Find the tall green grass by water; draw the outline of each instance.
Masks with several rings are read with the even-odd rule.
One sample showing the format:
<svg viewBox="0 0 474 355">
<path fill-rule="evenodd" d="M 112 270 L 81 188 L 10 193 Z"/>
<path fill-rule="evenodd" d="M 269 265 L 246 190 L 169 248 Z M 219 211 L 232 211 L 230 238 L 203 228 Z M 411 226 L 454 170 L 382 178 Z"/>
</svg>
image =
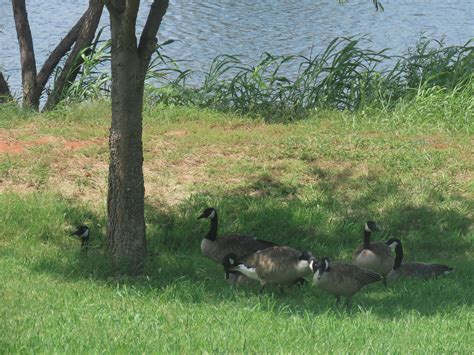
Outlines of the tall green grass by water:
<svg viewBox="0 0 474 355">
<path fill-rule="evenodd" d="M 466 120 L 472 119 L 474 90 L 474 47 L 471 41 L 459 46 L 447 46 L 441 41 L 422 38 L 416 45 L 400 55 L 393 55 L 389 49 L 374 51 L 364 38 L 334 38 L 323 52 L 309 55 L 274 55 L 270 53 L 263 53 L 259 62 L 255 64 L 243 63 L 238 55 L 221 55 L 214 59 L 208 71 L 203 74 L 202 85 L 189 85 L 197 75 L 186 68 L 186 63 L 166 56 L 166 45 L 172 45 L 173 40 L 166 42 L 158 49 L 149 69 L 147 77 L 147 99 L 149 106 L 156 103 L 169 105 L 192 106 L 261 117 L 269 121 L 290 121 L 304 118 L 316 111 L 332 109 L 355 111 L 371 110 L 373 114 L 383 115 L 401 111 L 403 115 L 410 116 L 410 107 L 436 108 L 431 112 L 427 112 L 427 120 L 432 123 L 449 116 L 459 117 L 458 127 L 463 126 Z M 82 69 L 80 79 L 62 95 L 67 102 L 82 101 L 86 98 L 97 98 L 101 89 L 108 96 L 110 77 L 103 73 L 104 63 L 109 60 L 108 45 L 102 44 L 89 51 Z"/>
</svg>

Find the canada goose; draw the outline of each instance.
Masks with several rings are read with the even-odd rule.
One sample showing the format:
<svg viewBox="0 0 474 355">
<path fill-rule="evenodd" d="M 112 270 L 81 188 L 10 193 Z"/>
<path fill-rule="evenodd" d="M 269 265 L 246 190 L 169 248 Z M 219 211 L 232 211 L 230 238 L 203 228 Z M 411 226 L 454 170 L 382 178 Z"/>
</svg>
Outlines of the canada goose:
<svg viewBox="0 0 474 355">
<path fill-rule="evenodd" d="M 373 221 L 367 221 L 364 228 L 364 243 L 357 248 L 353 255 L 353 263 L 362 268 L 368 269 L 380 274 L 384 277 L 383 283 L 386 285 L 386 277 L 392 269 L 394 261 L 394 257 L 392 254 L 391 250 L 386 243 L 380 242 L 370 242 L 370 237 L 372 232 L 380 230 Z"/>
<path fill-rule="evenodd" d="M 246 255 L 269 247 L 276 246 L 277 244 L 267 241 L 254 238 L 250 236 L 240 235 L 230 235 L 217 237 L 218 221 L 218 216 L 216 210 L 213 208 L 206 208 L 198 218 L 199 219 L 206 218 L 210 219 L 211 223 L 210 230 L 201 242 L 201 251 L 203 255 L 217 263 L 221 264 L 225 256 L 232 253 L 238 256 Z"/>
<path fill-rule="evenodd" d="M 342 296 L 347 298 L 346 304 L 349 309 L 351 302 L 351 297 L 366 285 L 382 280 L 382 276 L 375 272 L 361 268 L 356 265 L 338 262 L 330 262 L 329 258 L 324 257 L 319 265 L 313 260 L 310 263 L 310 267 L 314 274 L 312 284 L 336 296 L 336 304 L 340 303 L 340 297 Z"/>
<path fill-rule="evenodd" d="M 309 262 L 314 259 L 311 253 L 307 251 L 302 252 L 287 246 L 276 246 L 257 251 L 257 252 L 239 257 L 233 253 L 226 255 L 223 260 L 223 265 L 226 272 L 233 271 L 239 272 L 252 279 L 259 281 L 263 289 L 265 285 L 273 283 L 280 284 L 288 284 L 301 281 L 301 279 L 310 274 Z"/>
<path fill-rule="evenodd" d="M 387 244 L 391 250 L 395 250 L 396 255 L 392 270 L 387 276 L 387 280 L 395 280 L 404 277 L 415 277 L 427 279 L 433 277 L 449 274 L 453 271 L 453 268 L 445 265 L 437 264 L 431 264 L 419 262 L 414 262 L 402 263 L 403 257 L 403 249 L 401 241 L 395 238 L 392 238 L 387 241 Z"/>
<path fill-rule="evenodd" d="M 81 250 L 83 251 L 87 251 L 88 249 L 89 243 L 89 239 L 90 231 L 89 227 L 85 225 L 78 226 L 76 231 L 72 233 L 73 236 L 77 236 L 78 238 L 81 242 Z"/>
</svg>

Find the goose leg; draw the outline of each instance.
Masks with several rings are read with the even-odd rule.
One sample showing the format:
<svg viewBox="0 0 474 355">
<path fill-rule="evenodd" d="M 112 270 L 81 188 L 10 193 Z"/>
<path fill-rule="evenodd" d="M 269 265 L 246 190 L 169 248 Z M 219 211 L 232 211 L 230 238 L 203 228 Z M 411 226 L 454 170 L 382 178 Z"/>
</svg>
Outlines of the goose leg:
<svg viewBox="0 0 474 355">
<path fill-rule="evenodd" d="M 301 286 L 305 285 L 307 282 L 307 280 L 303 278 L 300 278 L 296 279 L 293 283 L 294 285 Z"/>
<path fill-rule="evenodd" d="M 347 310 L 351 310 L 350 309 L 352 305 L 352 298 L 350 297 L 348 297 L 346 301 L 346 304 Z"/>
<path fill-rule="evenodd" d="M 336 306 L 339 305 L 340 301 L 340 296 L 336 296 Z"/>
<path fill-rule="evenodd" d="M 387 282 L 387 280 L 385 276 L 382 281 L 385 287 L 388 287 Z"/>
<path fill-rule="evenodd" d="M 81 243 L 81 251 L 83 252 L 87 252 L 88 250 L 88 240 L 84 239 L 83 239 Z"/>
</svg>

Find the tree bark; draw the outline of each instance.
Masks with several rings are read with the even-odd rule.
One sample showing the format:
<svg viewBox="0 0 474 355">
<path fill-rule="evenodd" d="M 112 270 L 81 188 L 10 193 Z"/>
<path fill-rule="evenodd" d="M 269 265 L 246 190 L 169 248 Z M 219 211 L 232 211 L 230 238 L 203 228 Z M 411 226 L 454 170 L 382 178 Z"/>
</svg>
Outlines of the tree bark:
<svg viewBox="0 0 474 355">
<path fill-rule="evenodd" d="M 36 64 L 32 38 L 26 9 L 25 0 L 12 0 L 14 18 L 20 50 L 20 56 L 22 72 L 23 100 L 23 106 L 37 110 L 39 107 L 39 101 L 42 89 L 36 84 Z"/>
<path fill-rule="evenodd" d="M 147 46 L 139 51 L 135 34 L 135 27 L 139 4 L 139 0 L 104 1 L 110 13 L 112 41 L 111 58 L 112 70 L 112 121 L 109 140 L 110 157 L 109 170 L 108 197 L 107 252 L 113 265 L 123 271 L 133 274 L 142 272 L 146 253 L 146 237 L 144 213 L 144 188 L 142 134 L 142 117 L 144 82 L 154 45 Z M 156 43 L 156 34 L 168 5 L 168 1 L 154 0 L 142 36 L 143 41 Z M 149 20 L 152 24 L 148 25 Z"/>
<path fill-rule="evenodd" d="M 80 52 L 92 44 L 102 13 L 104 4 L 102 0 L 90 0 L 88 8 L 78 23 L 80 23 L 80 29 L 75 44 L 66 61 L 58 78 L 54 84 L 53 91 L 49 94 L 44 110 L 52 110 L 60 101 L 62 92 L 73 83 L 83 62 Z"/>
<path fill-rule="evenodd" d="M 13 99 L 10 93 L 9 87 L 7 82 L 4 78 L 2 72 L 0 72 L 0 103 L 3 103 L 8 102 L 13 100 Z"/>
</svg>

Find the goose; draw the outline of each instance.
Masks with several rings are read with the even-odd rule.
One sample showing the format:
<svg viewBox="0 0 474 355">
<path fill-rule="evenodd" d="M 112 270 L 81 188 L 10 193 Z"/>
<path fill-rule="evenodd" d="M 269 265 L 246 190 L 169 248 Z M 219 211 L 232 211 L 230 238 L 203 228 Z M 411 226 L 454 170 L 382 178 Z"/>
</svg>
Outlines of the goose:
<svg viewBox="0 0 474 355">
<path fill-rule="evenodd" d="M 390 272 L 387 277 L 388 280 L 396 280 L 403 277 L 413 277 L 427 279 L 429 278 L 452 273 L 454 269 L 446 265 L 438 264 L 431 264 L 419 262 L 414 262 L 402 263 L 403 257 L 403 247 L 400 239 L 392 238 L 387 241 L 387 244 L 391 250 L 394 250 L 396 255 L 392 270 Z"/>
<path fill-rule="evenodd" d="M 309 266 L 310 261 L 315 259 L 309 250 L 302 252 L 287 246 L 274 246 L 246 255 L 239 257 L 233 253 L 226 255 L 223 260 L 223 265 L 226 272 L 232 271 L 241 273 L 251 279 L 259 281 L 261 285 L 261 291 L 268 284 L 289 284 L 297 282 L 301 282 L 301 279 L 310 274 L 311 270 Z"/>
<path fill-rule="evenodd" d="M 310 261 L 310 269 L 314 272 L 313 281 L 313 285 L 322 289 L 327 292 L 336 296 L 336 305 L 340 302 L 340 297 L 347 297 L 346 306 L 349 308 L 352 302 L 352 296 L 358 292 L 363 287 L 369 284 L 377 282 L 382 280 L 382 276 L 375 272 L 361 268 L 356 265 L 339 262 L 331 262 L 328 257 L 324 257 L 318 266 L 315 260 Z"/>
<path fill-rule="evenodd" d="M 87 252 L 89 244 L 89 239 L 90 231 L 89 227 L 85 225 L 82 225 L 77 227 L 76 231 L 72 233 L 73 236 L 77 236 L 77 237 L 81 242 L 81 250 Z"/>
<path fill-rule="evenodd" d="M 258 239 L 250 236 L 240 235 L 229 235 L 217 237 L 218 223 L 218 216 L 215 208 L 209 207 L 211 208 L 206 208 L 198 218 L 198 219 L 209 218 L 211 222 L 210 230 L 201 242 L 201 252 L 204 256 L 217 263 L 221 264 L 225 256 L 232 253 L 238 256 L 246 255 L 270 247 L 278 245 L 272 242 Z"/>
<path fill-rule="evenodd" d="M 394 257 L 392 254 L 391 250 L 386 243 L 380 242 L 370 242 L 370 237 L 372 232 L 380 230 L 374 221 L 367 221 L 364 228 L 364 240 L 363 244 L 359 246 L 353 254 L 353 264 L 358 266 L 375 272 L 382 275 L 384 279 L 383 280 L 384 285 L 386 285 L 386 277 L 392 269 L 394 261 Z"/>
</svg>

